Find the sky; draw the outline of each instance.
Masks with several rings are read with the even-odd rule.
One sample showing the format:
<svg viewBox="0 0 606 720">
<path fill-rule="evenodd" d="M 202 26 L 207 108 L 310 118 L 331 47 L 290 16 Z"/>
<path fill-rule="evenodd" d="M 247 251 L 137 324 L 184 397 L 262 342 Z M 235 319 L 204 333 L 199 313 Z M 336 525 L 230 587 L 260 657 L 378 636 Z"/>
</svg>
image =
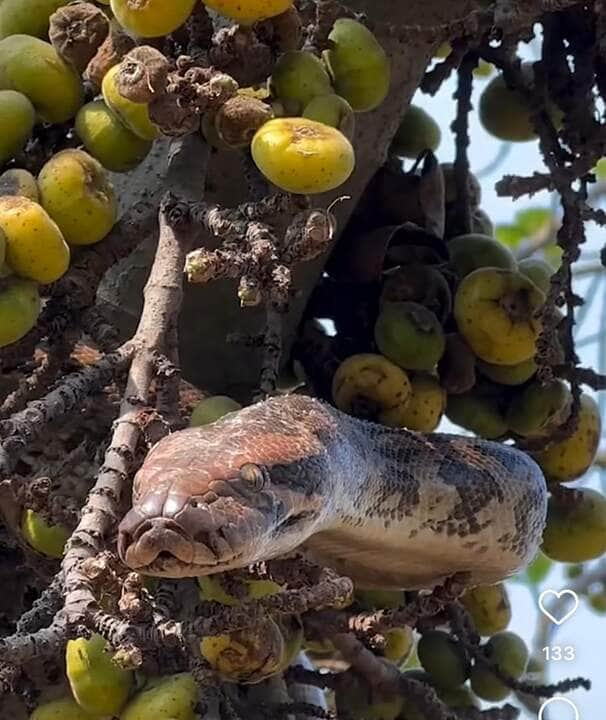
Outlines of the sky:
<svg viewBox="0 0 606 720">
<path fill-rule="evenodd" d="M 582 600 L 577 612 L 562 625 L 550 645 L 573 646 L 575 653 L 575 661 L 548 662 L 548 682 L 581 675 L 594 680 L 591 692 L 580 690 L 567 696 L 577 705 L 579 720 L 600 720 L 606 707 L 606 688 L 603 649 L 606 638 L 606 615 L 597 615 Z M 524 207 L 552 207 L 552 198 L 547 192 L 514 201 L 496 196 L 494 184 L 505 173 L 528 175 L 545 169 L 536 142 L 510 144 L 508 154 L 498 168 L 485 172 L 502 150 L 502 143 L 486 133 L 480 125 L 477 113 L 473 113 L 470 122 L 471 145 L 469 155 L 472 171 L 481 177 L 482 207 L 496 224 L 512 222 L 515 212 Z M 417 93 L 412 102 L 425 108 L 441 126 L 442 140 L 436 154 L 441 162 L 452 162 L 454 158 L 454 145 L 449 127 L 455 112 L 454 100 L 455 78 L 451 78 L 434 98 Z M 518 582 L 508 582 L 513 609 L 513 619 L 509 629 L 520 634 L 528 643 L 532 640 L 539 615 L 537 599 L 528 587 Z M 590 301 L 582 324 L 577 329 L 577 339 L 591 336 L 606 326 L 606 282 L 600 281 L 589 290 Z M 606 370 L 606 343 L 595 341 L 584 345 L 579 351 L 582 364 Z M 606 233 L 592 224 L 588 224 L 588 241 L 584 248 L 580 264 L 595 260 L 600 249 L 606 242 Z M 541 585 L 540 591 L 549 588 L 559 590 L 570 585 L 564 574 L 562 565 L 557 565 Z M 575 720 L 574 711 L 567 705 L 550 706 L 549 720 Z M 592 470 L 577 484 L 606 489 L 606 478 Z M 592 276 L 584 276 L 577 281 L 576 288 L 582 295 L 592 284 Z M 477 108 L 478 96 L 489 80 L 475 82 L 474 103 Z M 534 47 L 522 46 L 522 55 L 530 59 L 536 51 Z M 461 432 L 445 420 L 440 430 Z M 603 419 L 606 411 L 606 393 L 600 399 Z M 601 440 L 606 446 L 606 436 Z"/>
</svg>

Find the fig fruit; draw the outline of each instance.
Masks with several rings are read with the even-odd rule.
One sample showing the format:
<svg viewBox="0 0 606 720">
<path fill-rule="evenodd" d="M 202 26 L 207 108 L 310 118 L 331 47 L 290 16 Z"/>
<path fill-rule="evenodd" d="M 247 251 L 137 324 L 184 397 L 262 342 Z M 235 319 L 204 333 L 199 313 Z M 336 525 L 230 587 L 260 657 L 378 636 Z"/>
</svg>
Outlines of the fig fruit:
<svg viewBox="0 0 606 720">
<path fill-rule="evenodd" d="M 461 394 L 448 396 L 446 411 L 446 415 L 451 422 L 463 428 L 471 431 L 478 436 L 488 439 L 498 439 L 504 437 L 509 429 L 506 420 L 501 398 L 493 395 L 484 395 L 474 391 Z"/>
<path fill-rule="evenodd" d="M 476 363 L 477 367 L 484 376 L 497 383 L 508 386 L 513 386 L 520 385 L 526 382 L 536 373 L 537 367 L 535 360 L 533 357 L 514 365 L 496 365 L 479 360 Z"/>
<path fill-rule="evenodd" d="M 518 679 L 524 674 L 528 661 L 528 650 L 523 640 L 513 632 L 501 632 L 492 636 L 484 647 L 485 655 L 501 672 L 514 679 Z M 505 699 L 512 690 L 506 685 L 492 672 L 486 667 L 477 662 L 471 673 L 471 687 L 475 694 L 482 699 L 489 701 L 499 701 Z"/>
<path fill-rule="evenodd" d="M 470 662 L 466 652 L 450 634 L 439 630 L 431 630 L 424 633 L 418 642 L 417 653 L 422 666 L 429 674 L 434 684 L 446 689 L 454 689 L 460 687 L 467 680 L 470 670 Z"/>
<path fill-rule="evenodd" d="M 152 141 L 142 139 L 127 128 L 102 100 L 97 100 L 86 104 L 78 112 L 75 122 L 75 130 L 87 151 L 108 170 L 119 173 L 131 170 L 140 164 L 148 154 L 152 146 Z"/>
<path fill-rule="evenodd" d="M 51 525 L 40 515 L 31 509 L 27 508 L 22 512 L 21 525 L 21 531 L 26 542 L 36 551 L 48 557 L 58 559 L 63 557 L 65 544 L 69 538 L 71 533 L 68 529 L 61 525 Z"/>
<path fill-rule="evenodd" d="M 292 7 L 293 0 L 244 0 L 203 0 L 204 4 L 211 9 L 223 16 L 235 20 L 244 25 L 251 25 L 259 21 L 280 15 L 288 10 Z"/>
<path fill-rule="evenodd" d="M 137 36 L 144 37 L 160 37 L 171 33 L 185 23 L 196 5 L 196 0 L 156 0 L 111 0 L 110 7 L 116 19 L 122 27 Z"/>
<path fill-rule="evenodd" d="M 50 16 L 61 6 L 66 4 L 66 0 L 27 0 L 1 0 L 0 5 L 0 40 L 8 36 L 20 34 L 45 38 L 48 32 Z"/>
<path fill-rule="evenodd" d="M 119 720 L 196 720 L 197 716 L 195 709 L 198 698 L 198 687 L 193 677 L 187 672 L 173 675 L 152 679 L 133 697 L 123 710 Z"/>
<path fill-rule="evenodd" d="M 435 152 L 441 143 L 441 132 L 439 126 L 431 116 L 421 107 L 414 105 L 410 105 L 403 118 L 393 139 L 390 150 L 393 154 L 407 158 L 416 159 L 420 153 L 427 149 Z"/>
<path fill-rule="evenodd" d="M 0 227 L 6 238 L 6 261 L 11 269 L 18 275 L 45 284 L 56 281 L 67 271 L 70 259 L 70 251 L 58 226 L 40 205 L 25 197 L 5 196 L 0 198 Z"/>
<path fill-rule="evenodd" d="M 491 636 L 506 629 L 510 622 L 512 615 L 511 606 L 506 586 L 502 584 L 494 585 L 480 585 L 466 591 L 460 600 L 469 613 L 473 621 L 475 628 L 480 635 Z"/>
<path fill-rule="evenodd" d="M 83 710 L 71 697 L 67 697 L 43 703 L 36 708 L 30 716 L 29 720 L 92 720 L 90 715 Z"/>
<path fill-rule="evenodd" d="M 17 168 L 11 168 L 0 175 L 0 197 L 9 195 L 12 196 L 18 196 L 27 198 L 35 202 L 39 202 L 39 193 L 36 179 L 28 170 Z"/>
<path fill-rule="evenodd" d="M 486 267 L 494 267 L 514 271 L 516 267 L 516 261 L 511 251 L 497 240 L 491 237 L 475 234 L 468 234 L 452 238 L 448 241 L 447 246 L 451 265 L 459 277 L 463 278 L 475 270 Z"/>
<path fill-rule="evenodd" d="M 518 263 L 518 271 L 534 282 L 536 286 L 540 289 L 547 295 L 551 282 L 551 277 L 554 272 L 553 267 L 546 261 L 539 258 L 531 258 L 522 259 Z"/>
<path fill-rule="evenodd" d="M 282 103 L 286 115 L 300 115 L 305 107 L 316 97 L 327 95 L 333 92 L 330 78 L 322 61 L 315 55 L 309 52 L 296 50 L 282 54 L 275 65 L 270 80 L 271 94 Z"/>
<path fill-rule="evenodd" d="M 400 416 L 403 426 L 413 431 L 432 432 L 438 427 L 446 406 L 446 392 L 435 378 L 429 375 L 417 374 L 410 377 L 411 389 L 410 397 Z"/>
<path fill-rule="evenodd" d="M 445 338 L 441 325 L 434 313 L 418 303 L 410 302 L 384 303 L 376 322 L 374 334 L 376 343 L 382 354 L 403 369 L 432 371 L 445 351 Z"/>
<path fill-rule="evenodd" d="M 226 414 L 240 410 L 242 406 L 230 397 L 220 396 L 211 396 L 204 399 L 193 409 L 190 419 L 190 426 L 199 426 L 208 424 L 214 422 Z"/>
<path fill-rule="evenodd" d="M 543 384 L 534 381 L 513 397 L 507 412 L 506 419 L 510 429 L 519 435 L 528 438 L 548 437 L 556 428 L 564 423 L 570 414 L 572 402 L 572 395 L 566 384 L 559 380 Z"/>
<path fill-rule="evenodd" d="M 115 65 L 108 70 L 103 79 L 102 86 L 103 97 L 107 105 L 117 116 L 126 127 L 143 140 L 152 141 L 159 137 L 160 133 L 150 120 L 148 104 L 144 103 L 137 103 L 127 99 L 119 93 L 116 81 L 120 69 L 119 65 Z"/>
<path fill-rule="evenodd" d="M 100 241 L 108 234 L 117 220 L 118 210 L 117 200 L 111 183 L 106 172 L 100 163 L 86 152 L 75 149 L 66 149 L 56 154 L 44 165 L 39 174 L 38 181 L 42 205 L 60 228 L 67 242 L 72 245 L 89 245 Z"/>
<path fill-rule="evenodd" d="M 302 114 L 303 117 L 331 126 L 339 130 L 351 141 L 355 133 L 355 122 L 354 111 L 346 100 L 335 93 L 314 97 L 305 107 Z"/>
<path fill-rule="evenodd" d="M 25 95 L 15 90 L 0 90 L 0 167 L 6 162 L 23 150 L 32 133 L 36 118 L 36 113 L 33 105 Z"/>
<path fill-rule="evenodd" d="M 251 149 L 253 159 L 259 169 L 268 180 L 283 190 L 294 193 L 307 194 L 321 193 L 338 187 L 348 179 L 354 167 L 355 159 L 353 147 L 344 135 L 336 129 L 306 118 L 276 118 L 264 124 L 257 132 L 252 140 Z"/>
</svg>

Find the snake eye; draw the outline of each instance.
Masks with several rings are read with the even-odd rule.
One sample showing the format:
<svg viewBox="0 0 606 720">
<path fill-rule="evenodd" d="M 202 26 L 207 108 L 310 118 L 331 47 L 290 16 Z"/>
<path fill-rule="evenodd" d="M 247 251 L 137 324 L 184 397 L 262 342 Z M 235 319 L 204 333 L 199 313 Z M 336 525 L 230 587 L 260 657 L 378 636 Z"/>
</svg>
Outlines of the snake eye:
<svg viewBox="0 0 606 720">
<path fill-rule="evenodd" d="M 269 479 L 267 470 L 253 463 L 245 463 L 240 469 L 239 474 L 240 478 L 252 486 L 255 490 L 260 491 L 265 487 Z"/>
</svg>

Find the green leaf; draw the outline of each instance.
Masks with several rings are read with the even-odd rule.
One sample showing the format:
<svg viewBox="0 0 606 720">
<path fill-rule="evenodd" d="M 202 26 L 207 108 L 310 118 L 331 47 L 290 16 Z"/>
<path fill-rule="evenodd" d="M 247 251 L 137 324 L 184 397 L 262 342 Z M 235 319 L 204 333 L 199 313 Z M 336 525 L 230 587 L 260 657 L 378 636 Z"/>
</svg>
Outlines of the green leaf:
<svg viewBox="0 0 606 720">
<path fill-rule="evenodd" d="M 542 582 L 548 575 L 554 563 L 541 552 L 540 551 L 526 571 L 526 576 L 529 583 L 536 586 Z"/>
<path fill-rule="evenodd" d="M 527 208 L 516 213 L 514 223 L 519 230 L 523 233 L 525 238 L 531 237 L 539 233 L 551 223 L 553 218 L 553 214 L 551 210 L 547 208 L 542 208 L 536 207 L 534 208 Z"/>
<path fill-rule="evenodd" d="M 495 236 L 498 241 L 509 247 L 514 249 L 518 247 L 524 238 L 525 236 L 521 229 L 514 225 L 498 225 L 495 230 Z"/>
</svg>

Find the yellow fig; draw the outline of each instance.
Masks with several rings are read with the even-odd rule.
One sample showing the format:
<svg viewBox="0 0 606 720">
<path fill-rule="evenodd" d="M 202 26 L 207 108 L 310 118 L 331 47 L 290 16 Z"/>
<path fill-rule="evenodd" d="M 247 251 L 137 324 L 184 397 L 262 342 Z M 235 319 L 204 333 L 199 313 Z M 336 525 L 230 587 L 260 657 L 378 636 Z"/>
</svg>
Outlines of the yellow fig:
<svg viewBox="0 0 606 720">
<path fill-rule="evenodd" d="M 144 103 L 139 103 L 129 100 L 120 94 L 116 83 L 117 75 L 120 69 L 120 65 L 115 65 L 108 70 L 103 79 L 102 86 L 103 97 L 107 105 L 118 117 L 126 127 L 139 137 L 145 140 L 152 141 L 160 136 L 160 132 L 153 124 L 150 119 L 148 105 Z"/>
<path fill-rule="evenodd" d="M 185 23 L 195 7 L 196 0 L 150 0 L 111 0 L 110 7 L 116 19 L 122 27 L 135 35 L 142 37 L 159 37 L 169 34 Z"/>
<path fill-rule="evenodd" d="M 47 36 L 50 16 L 60 7 L 66 4 L 66 0 L 0 0 L 0 39 L 17 34 L 21 34 L 43 38 Z"/>
<path fill-rule="evenodd" d="M 339 130 L 306 118 L 276 118 L 264 124 L 256 133 L 251 144 L 252 157 L 258 168 L 268 180 L 283 190 L 294 193 L 307 194 L 321 193 L 336 188 L 346 181 L 352 172 L 355 164 L 354 150 L 350 142 Z"/>
<path fill-rule="evenodd" d="M 546 297 L 528 278 L 514 271 L 494 268 L 482 268 L 472 272 L 462 280 L 455 295 L 454 314 L 460 332 L 478 357 L 487 362 L 500 365 L 514 365 L 534 357 L 536 340 L 542 326 L 536 315 Z"/>
<path fill-rule="evenodd" d="M 0 90 L 0 167 L 23 149 L 31 135 L 36 119 L 36 115 L 34 107 L 28 98 L 23 94 L 14 90 Z"/>
<path fill-rule="evenodd" d="M 35 202 L 39 202 L 39 193 L 36 179 L 28 170 L 17 168 L 11 168 L 0 175 L 0 197 L 7 195 L 25 197 Z"/>
<path fill-rule="evenodd" d="M 133 698 L 120 713 L 120 720 L 196 720 L 195 708 L 198 698 L 198 687 L 193 677 L 188 672 L 150 680 Z"/>
<path fill-rule="evenodd" d="M 433 432 L 439 424 L 445 409 L 447 397 L 445 391 L 433 376 L 422 374 L 418 374 L 411 377 L 411 395 L 400 416 L 403 422 L 403 426 L 411 430 L 425 432 Z"/>
<path fill-rule="evenodd" d="M 83 102 L 84 98 L 82 83 L 76 72 L 61 59 L 54 48 L 48 43 L 27 35 L 18 34 L 9 36 L 0 41 L 0 89 L 11 89 L 23 93 L 31 102 L 42 120 L 49 123 L 63 123 L 73 117 Z"/>
<path fill-rule="evenodd" d="M 507 588 L 503 584 L 477 586 L 466 591 L 462 597 L 461 602 L 470 614 L 475 628 L 480 635 L 489 636 L 506 629 L 511 620 L 512 614 Z"/>
<path fill-rule="evenodd" d="M 402 666 L 408 660 L 412 653 L 414 648 L 414 636 L 411 628 L 407 626 L 399 628 L 393 628 L 385 632 L 385 643 L 383 649 L 383 656 L 387 659 L 399 666 Z"/>
<path fill-rule="evenodd" d="M 43 703 L 36 708 L 30 716 L 29 720 L 93 720 L 90 715 L 83 710 L 74 700 L 72 697 L 67 697 Z"/>
<path fill-rule="evenodd" d="M 579 478 L 591 467 L 596 455 L 601 435 L 601 418 L 598 405 L 588 394 L 581 394 L 580 405 L 576 430 L 568 438 L 549 445 L 546 449 L 534 454 L 533 457 L 540 466 L 548 479 L 553 482 L 566 482 Z"/>
<path fill-rule="evenodd" d="M 203 0 L 204 4 L 211 9 L 223 16 L 234 20 L 244 25 L 252 25 L 253 23 L 279 15 L 287 11 L 293 5 L 293 0 Z"/>
<path fill-rule="evenodd" d="M 61 525 L 50 525 L 41 515 L 29 508 L 23 511 L 21 522 L 21 531 L 24 538 L 30 546 L 38 552 L 51 558 L 60 559 L 63 555 L 65 544 L 69 538 L 71 533 L 68 529 Z"/>
<path fill-rule="evenodd" d="M 243 578 L 238 585 L 242 595 L 235 595 L 227 591 L 221 574 L 216 575 L 202 576 L 197 578 L 198 584 L 200 588 L 200 595 L 203 600 L 217 602 L 229 606 L 237 606 L 248 600 L 256 600 L 281 591 L 281 586 L 273 581 L 264 579 L 253 579 Z"/>
<path fill-rule="evenodd" d="M 124 125 L 102 100 L 97 100 L 86 104 L 78 112 L 75 123 L 75 130 L 87 151 L 107 169 L 113 172 L 126 172 L 134 168 L 142 162 L 148 154 L 152 146 L 152 141 L 144 139 L 136 135 Z"/>
<path fill-rule="evenodd" d="M 348 357 L 338 368 L 332 381 L 332 394 L 334 402 L 339 409 L 350 414 L 389 425 L 401 426 L 401 416 L 410 397 L 411 387 L 407 373 L 381 355 L 371 354 L 358 354 Z"/>
<path fill-rule="evenodd" d="M 66 673 L 74 699 L 88 713 L 95 716 L 116 716 L 126 703 L 134 682 L 134 673 L 119 667 L 114 663 L 108 643 L 99 634 L 95 634 L 89 639 L 82 637 L 68 641 L 66 648 Z"/>
<path fill-rule="evenodd" d="M 67 271 L 70 259 L 70 252 L 59 227 L 39 204 L 25 197 L 11 196 L 0 197 L 0 229 L 4 232 L 6 239 L 6 261 L 11 269 L 18 275 L 45 284 L 56 281 Z"/>
<path fill-rule="evenodd" d="M 56 154 L 44 165 L 38 176 L 38 182 L 42 205 L 60 228 L 67 242 L 72 245 L 90 245 L 102 240 L 110 231 L 117 219 L 118 207 L 112 184 L 101 164 L 86 152 L 75 149 L 67 149 Z"/>
</svg>

